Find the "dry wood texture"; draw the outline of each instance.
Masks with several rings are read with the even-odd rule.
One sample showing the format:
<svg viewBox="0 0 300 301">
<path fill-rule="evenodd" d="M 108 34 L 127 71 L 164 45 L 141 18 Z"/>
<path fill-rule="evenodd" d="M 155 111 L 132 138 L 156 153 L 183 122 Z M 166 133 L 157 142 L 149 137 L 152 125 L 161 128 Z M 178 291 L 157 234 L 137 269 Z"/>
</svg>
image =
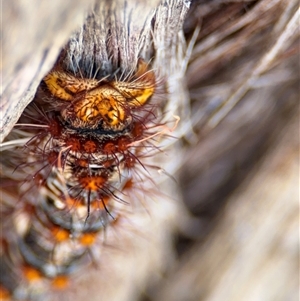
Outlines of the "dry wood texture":
<svg viewBox="0 0 300 301">
<path fill-rule="evenodd" d="M 32 99 L 41 79 L 53 66 L 62 47 L 66 46 L 65 64 L 70 65 L 80 58 L 83 65 L 100 64 L 106 74 L 117 68 L 128 71 L 134 68 L 139 56 L 151 61 L 162 82 L 162 109 L 169 121 L 175 113 L 182 119 L 173 135 L 179 138 L 176 143 L 167 143 L 169 154 L 152 160 L 177 179 L 176 185 L 171 181 L 161 183 L 160 189 L 175 198 L 160 197 L 149 205 L 150 216 L 138 215 L 130 226 L 118 233 L 121 241 L 106 250 L 98 270 L 84 271 L 84 277 L 63 298 L 75 300 L 188 300 L 193 301 L 232 300 L 271 301 L 298 300 L 298 278 L 299 226 L 298 222 L 299 192 L 299 3 L 295 0 L 228 1 L 224 0 L 200 1 L 96 1 L 50 1 L 35 1 L 27 2 L 14 0 L 3 2 L 1 43 L 2 59 L 1 139 L 5 138 L 26 106 Z"/>
</svg>

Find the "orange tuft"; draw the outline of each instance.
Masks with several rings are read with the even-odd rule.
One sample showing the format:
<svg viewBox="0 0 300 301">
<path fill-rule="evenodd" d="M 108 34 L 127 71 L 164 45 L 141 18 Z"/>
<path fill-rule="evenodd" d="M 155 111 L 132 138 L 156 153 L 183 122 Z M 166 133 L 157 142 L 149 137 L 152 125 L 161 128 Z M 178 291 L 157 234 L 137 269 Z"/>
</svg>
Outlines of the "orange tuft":
<svg viewBox="0 0 300 301">
<path fill-rule="evenodd" d="M 92 177 L 87 176 L 79 179 L 79 181 L 83 188 L 87 190 L 96 191 L 100 189 L 106 181 L 107 180 L 105 177 L 99 176 L 90 176 Z"/>
<path fill-rule="evenodd" d="M 73 98 L 73 94 L 80 93 L 80 92 L 89 90 L 94 88 L 98 86 L 98 81 L 94 79 L 88 79 L 78 78 L 72 75 L 62 71 L 52 71 L 44 78 L 44 82 L 45 82 L 50 92 L 55 96 L 63 100 L 71 101 Z"/>
<path fill-rule="evenodd" d="M 138 63 L 138 69 L 133 77 L 131 82 L 126 82 L 116 81 L 111 83 L 112 86 L 123 95 L 126 96 L 127 104 L 133 107 L 138 107 L 144 105 L 147 101 L 153 94 L 155 90 L 155 75 L 153 71 L 148 71 L 148 66 L 141 58 Z"/>
</svg>

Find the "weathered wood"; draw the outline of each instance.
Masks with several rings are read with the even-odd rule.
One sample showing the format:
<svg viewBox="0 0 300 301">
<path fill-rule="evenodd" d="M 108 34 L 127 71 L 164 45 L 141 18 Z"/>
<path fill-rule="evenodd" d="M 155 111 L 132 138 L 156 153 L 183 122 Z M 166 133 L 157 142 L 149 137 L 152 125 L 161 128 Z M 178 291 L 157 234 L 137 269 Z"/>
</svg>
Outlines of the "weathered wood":
<svg viewBox="0 0 300 301">
<path fill-rule="evenodd" d="M 67 41 L 72 31 L 82 24 L 87 11 L 91 7 L 92 1 L 53 1 L 32 1 L 28 3 L 17 0 L 11 1 L 4 1 L 1 17 L 2 30 L 1 39 L 2 54 L 1 67 L 2 82 L 1 85 L 1 96 L 0 137 L 0 142 L 8 134 L 26 106 L 34 97 L 37 87 L 41 80 L 53 65 L 61 48 Z"/>
</svg>

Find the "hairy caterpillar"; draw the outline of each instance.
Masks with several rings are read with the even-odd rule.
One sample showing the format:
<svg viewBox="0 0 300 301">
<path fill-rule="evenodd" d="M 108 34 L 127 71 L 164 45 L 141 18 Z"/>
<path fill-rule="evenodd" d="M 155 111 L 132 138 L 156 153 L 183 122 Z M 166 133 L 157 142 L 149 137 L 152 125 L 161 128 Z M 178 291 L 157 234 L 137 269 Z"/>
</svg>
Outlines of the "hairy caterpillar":
<svg viewBox="0 0 300 301">
<path fill-rule="evenodd" d="M 184 104 L 187 99 L 182 63 L 186 54 L 186 46 L 182 31 L 183 22 L 191 1 L 155 1 L 146 2 L 124 1 L 96 1 L 84 14 L 84 24 L 69 15 L 74 2 L 66 12 L 59 2 L 57 8 L 60 13 L 54 16 L 46 6 L 52 28 L 47 20 L 40 18 L 40 25 L 50 29 L 54 35 L 47 38 L 43 30 L 46 48 L 40 52 L 36 47 L 34 54 L 38 61 L 42 59 L 35 81 L 28 92 L 25 86 L 31 79 L 23 75 L 21 85 L 12 85 L 27 93 L 23 103 L 17 94 L 6 88 L 3 111 L 13 110 L 16 103 L 23 108 L 35 96 L 33 103 L 28 107 L 7 139 L 1 146 L 2 150 L 2 232 L 3 294 L 21 300 L 84 300 L 88 296 L 88 300 L 135 300 L 158 271 L 162 272 L 173 258 L 167 254 L 170 244 L 172 228 L 167 226 L 174 220 L 177 213 L 178 188 L 174 181 L 164 181 L 173 177 L 180 163 L 181 151 L 169 147 L 176 139 L 164 139 L 177 125 L 179 119 L 176 115 L 187 117 Z M 70 20 L 75 31 L 56 30 L 61 27 L 57 22 Z M 5 115 L 4 135 L 10 132 L 18 117 L 8 120 Z M 42 261 L 31 255 L 29 244 L 35 248 L 34 253 L 43 253 Z M 35 63 L 23 60 L 32 75 L 36 67 Z M 37 26 L 25 32 L 30 34 L 41 27 Z M 96 152 L 99 145 L 105 149 L 105 153 Z M 91 174 L 84 173 L 91 164 Z M 19 249 L 22 244 L 26 260 Z M 89 228 L 89 233 L 82 233 L 84 227 Z M 61 53 L 53 69 L 47 74 Z M 54 259 L 59 269 L 52 265 Z M 46 260 L 51 265 L 43 265 Z"/>
<path fill-rule="evenodd" d="M 3 213 L 12 217 L 3 221 L 2 240 L 1 269 L 2 297 L 7 299 L 12 298 L 18 300 L 44 300 L 44 293 L 50 290 L 65 288 L 68 284 L 70 276 L 89 264 L 97 262 L 107 227 L 117 223 L 124 206 L 132 205 L 127 200 L 135 200 L 133 189 L 153 166 L 148 166 L 144 159 L 160 150 L 155 145 L 156 136 L 160 135 L 159 128 L 166 125 L 159 123 L 155 104 L 150 99 L 156 90 L 157 82 L 155 74 L 142 59 L 138 60 L 136 70 L 131 70 L 126 76 L 117 73 L 98 78 L 96 73 L 88 78 L 85 71 L 63 70 L 60 58 L 53 70 L 44 78 L 33 102 L 28 106 L 8 140 L 2 146 L 4 150 L 2 163 Z M 17 201 L 11 202 L 16 189 L 20 196 Z M 11 181 L 20 180 L 16 188 Z M 10 145 L 13 140 L 18 146 Z"/>
</svg>

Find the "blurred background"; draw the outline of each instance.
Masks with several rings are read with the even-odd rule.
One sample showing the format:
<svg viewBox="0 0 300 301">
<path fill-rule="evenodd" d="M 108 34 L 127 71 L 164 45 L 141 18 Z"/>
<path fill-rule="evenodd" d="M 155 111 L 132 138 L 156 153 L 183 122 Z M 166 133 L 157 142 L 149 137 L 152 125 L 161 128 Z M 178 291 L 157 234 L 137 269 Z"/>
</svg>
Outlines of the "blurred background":
<svg viewBox="0 0 300 301">
<path fill-rule="evenodd" d="M 167 280 L 156 287 L 153 300 L 210 300 L 252 300 L 298 300 L 299 270 L 299 85 L 299 3 L 291 1 L 194 1 L 184 24 L 185 36 L 189 42 L 196 27 L 200 28 L 186 73 L 186 80 L 191 101 L 191 121 L 193 130 L 183 138 L 185 149 L 183 163 L 179 173 L 181 192 L 191 218 L 177 234 L 176 245 L 178 259 Z"/>
</svg>

